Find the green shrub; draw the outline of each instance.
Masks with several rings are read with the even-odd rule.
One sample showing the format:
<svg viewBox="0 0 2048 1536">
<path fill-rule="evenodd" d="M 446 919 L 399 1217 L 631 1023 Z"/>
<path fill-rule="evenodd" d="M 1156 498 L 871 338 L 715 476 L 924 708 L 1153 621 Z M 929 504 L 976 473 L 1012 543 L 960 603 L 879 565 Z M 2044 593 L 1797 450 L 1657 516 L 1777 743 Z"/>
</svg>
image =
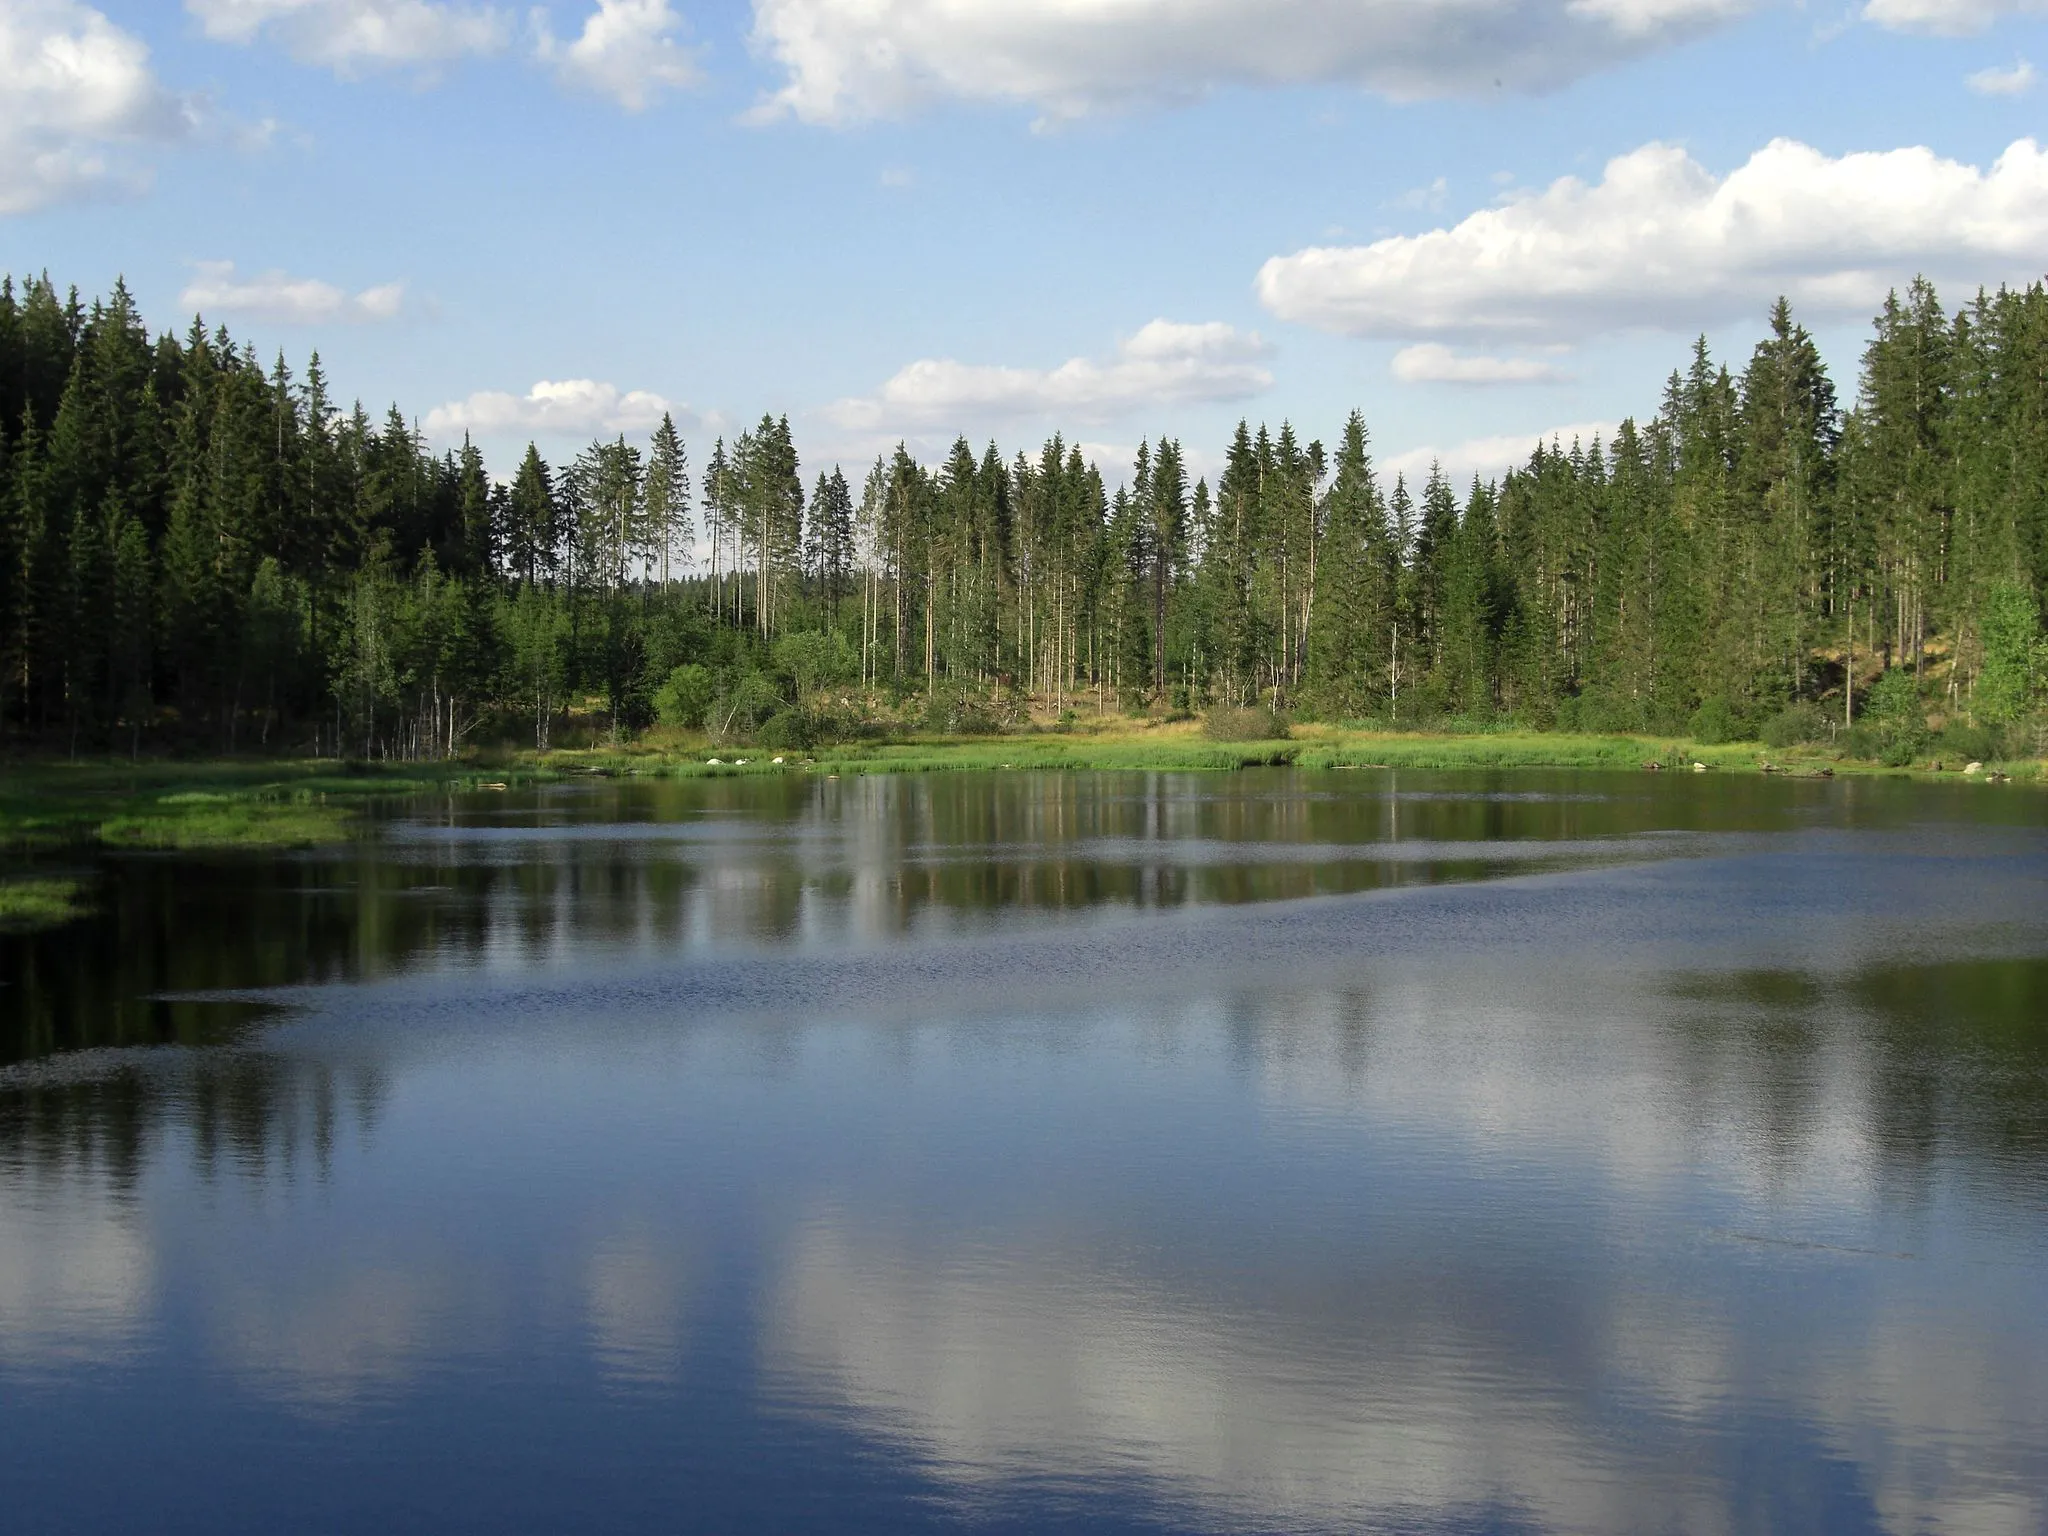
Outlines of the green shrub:
<svg viewBox="0 0 2048 1536">
<path fill-rule="evenodd" d="M 1739 739 L 1742 734 L 1742 725 L 1736 713 L 1725 696 L 1717 694 L 1705 700 L 1689 721 L 1690 735 L 1701 744 L 1718 745 Z"/>
<path fill-rule="evenodd" d="M 1879 750 L 1879 761 L 1887 767 L 1901 768 L 1911 766 L 1921 754 L 1922 738 L 1909 734 L 1898 734 L 1883 742 Z"/>
<path fill-rule="evenodd" d="M 1975 710 L 1985 719 L 2001 724 L 2020 720 L 2048 678 L 2048 639 L 2041 634 L 2040 615 L 2032 594 L 2020 586 L 2003 585 L 1990 592 L 1982 618 L 1984 656 L 1974 692 Z"/>
<path fill-rule="evenodd" d="M 968 689 L 955 686 L 943 686 L 934 690 L 928 698 L 923 715 L 924 728 L 935 733 L 949 735 L 992 735 L 1004 730 L 1005 721 L 985 698 Z"/>
<path fill-rule="evenodd" d="M 1986 726 L 1969 724 L 1959 721 L 1949 723 L 1936 739 L 1932 749 L 1942 760 L 1953 760 L 1961 763 L 1992 761 L 2004 755 L 2004 746 L 1999 733 Z"/>
<path fill-rule="evenodd" d="M 675 668 L 654 694 L 653 703 L 658 718 L 664 725 L 688 729 L 702 726 L 715 692 L 714 680 L 708 669 L 699 664 L 685 664 Z"/>
<path fill-rule="evenodd" d="M 785 708 L 771 715 L 754 733 L 755 742 L 765 748 L 807 750 L 817 746 L 821 738 L 820 719 L 811 711 L 800 708 Z"/>
<path fill-rule="evenodd" d="M 722 740 L 730 736 L 752 737 L 766 720 L 783 709 L 786 701 L 768 676 L 757 671 L 742 675 L 725 693 L 712 701 L 706 716 L 706 728 L 715 739 Z"/>
<path fill-rule="evenodd" d="M 1286 739 L 1288 733 L 1286 725 L 1271 709 L 1261 706 L 1223 706 L 1211 710 L 1204 719 L 1203 734 L 1214 741 L 1242 742 Z"/>
<path fill-rule="evenodd" d="M 1768 748 L 1781 749 L 1826 739 L 1828 722 L 1819 707 L 1809 703 L 1796 703 L 1788 706 L 1765 723 L 1761 732 L 1762 741 Z"/>
<path fill-rule="evenodd" d="M 1861 755 L 1872 756 L 1889 766 L 1905 766 L 1919 756 L 1928 738 L 1924 705 L 1920 697 L 1918 681 L 1909 667 L 1887 669 L 1875 682 L 1866 697 L 1862 720 L 1858 723 L 1870 738 L 1868 750 Z"/>
<path fill-rule="evenodd" d="M 859 657 L 845 637 L 837 632 L 811 631 L 787 635 L 776 642 L 773 651 L 775 666 L 794 682 L 800 697 L 852 676 L 858 668 Z"/>
</svg>

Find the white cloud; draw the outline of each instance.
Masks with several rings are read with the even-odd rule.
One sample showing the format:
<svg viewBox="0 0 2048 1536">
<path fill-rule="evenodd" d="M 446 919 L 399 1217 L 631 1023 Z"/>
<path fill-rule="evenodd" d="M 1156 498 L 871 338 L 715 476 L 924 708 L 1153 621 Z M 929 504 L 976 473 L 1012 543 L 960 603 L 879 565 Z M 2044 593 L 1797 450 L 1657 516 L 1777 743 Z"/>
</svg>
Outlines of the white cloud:
<svg viewBox="0 0 2048 1536">
<path fill-rule="evenodd" d="M 536 57 L 553 68 L 559 81 L 572 88 L 607 96 L 629 111 L 642 111 L 661 90 L 687 88 L 701 78 L 693 56 L 674 37 L 684 24 L 667 0 L 600 0 L 575 40 L 565 44 L 554 37 L 543 11 L 535 10 Z"/>
<path fill-rule="evenodd" d="M 1862 11 L 1864 19 L 1888 30 L 1961 37 L 1982 32 L 2004 15 L 2042 11 L 2044 0 L 1868 0 Z"/>
<path fill-rule="evenodd" d="M 1390 363 L 1395 378 L 1407 383 L 1445 383 L 1469 385 L 1532 384 L 1567 382 L 1569 377 L 1554 366 L 1538 358 L 1459 354 L 1441 343 L 1415 343 L 1397 352 Z"/>
<path fill-rule="evenodd" d="M 2021 59 L 2008 67 L 1991 67 L 1975 72 L 1966 78 L 1966 87 L 1979 95 L 2016 96 L 2029 92 L 2036 82 L 2037 72 L 2028 61 Z"/>
<path fill-rule="evenodd" d="M 585 378 L 559 381 L 540 381 L 524 396 L 485 390 L 435 408 L 426 417 L 425 432 L 432 437 L 451 438 L 467 432 L 476 435 L 577 435 L 646 431 L 658 425 L 664 413 L 684 414 L 660 395 L 640 390 L 622 392 L 614 385 Z"/>
<path fill-rule="evenodd" d="M 1618 423 L 1594 420 L 1563 425 L 1539 432 L 1499 434 L 1475 438 L 1444 447 L 1420 446 L 1386 457 L 1380 464 L 1380 472 L 1389 485 L 1396 475 L 1405 475 L 1412 492 L 1419 493 L 1434 463 L 1440 465 L 1448 481 L 1462 496 L 1475 476 L 1489 481 L 1526 465 L 1536 445 L 1554 443 L 1568 451 L 1575 440 L 1588 448 L 1596 436 L 1604 443 L 1612 442 Z"/>
<path fill-rule="evenodd" d="M 248 45 L 262 34 L 279 43 L 294 59 L 348 73 L 364 68 L 439 64 L 469 54 L 493 52 L 503 46 L 511 34 L 510 18 L 497 7 L 430 0 L 185 0 L 186 7 L 212 40 Z"/>
<path fill-rule="evenodd" d="M 179 295 L 181 306 L 211 318 L 239 315 L 292 324 L 381 321 L 395 318 L 404 306 L 404 284 L 395 281 L 351 294 L 332 284 L 315 279 L 294 277 L 276 269 L 245 277 L 238 274 L 232 261 L 196 262 L 194 276 Z"/>
<path fill-rule="evenodd" d="M 150 70 L 146 45 L 79 0 L 0 0 L 0 215 L 21 213 L 67 199 L 134 189 L 146 178 L 122 153 L 127 146 L 177 138 L 193 127 L 194 107 L 163 90 Z"/>
<path fill-rule="evenodd" d="M 2031 138 L 2013 143 L 1988 170 L 1939 157 L 1925 147 L 1828 157 L 1804 144 L 1780 139 L 1720 179 L 1676 146 L 1653 143 L 1610 161 L 1597 185 L 1566 176 L 1540 192 L 1518 194 L 1453 226 L 1358 246 L 1313 248 L 1267 261 L 1256 281 L 1264 305 L 1280 318 L 1356 336 L 1574 338 L 1633 328 L 1684 329 L 1760 312 L 1780 293 L 1811 312 L 1866 313 L 1916 272 L 1977 282 L 2036 274 L 2048 243 L 2048 156 Z"/>
<path fill-rule="evenodd" d="M 1219 88 L 1344 82 L 1400 99 L 1481 91 L 1546 89 L 1711 29 L 1748 9 L 1745 0 L 1194 0 L 754 0 L 754 45 L 786 70 L 787 82 L 758 108 L 760 116 L 792 115 L 805 122 L 837 124 L 901 114 L 935 98 L 1027 104 L 1054 119 L 1197 99 Z"/>
<path fill-rule="evenodd" d="M 905 366 L 872 397 L 837 402 L 828 413 L 842 427 L 867 430 L 907 431 L 934 427 L 951 431 L 972 424 L 1055 416 L 1070 422 L 1100 423 L 1156 405 L 1245 399 L 1270 387 L 1273 377 L 1263 362 L 1271 351 L 1260 337 L 1222 323 L 1186 324 L 1157 319 L 1120 344 L 1109 362 L 1076 357 L 1050 370 L 965 364 L 949 359 L 924 359 Z"/>
</svg>

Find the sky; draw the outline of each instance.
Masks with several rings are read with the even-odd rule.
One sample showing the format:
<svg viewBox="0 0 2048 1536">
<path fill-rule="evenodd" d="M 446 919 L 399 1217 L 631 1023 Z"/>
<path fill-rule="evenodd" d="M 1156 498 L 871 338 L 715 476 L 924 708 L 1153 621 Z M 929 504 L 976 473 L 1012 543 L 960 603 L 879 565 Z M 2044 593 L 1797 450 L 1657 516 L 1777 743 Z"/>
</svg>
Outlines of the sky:
<svg viewBox="0 0 2048 1536">
<path fill-rule="evenodd" d="M 2038 146 L 2048 0 L 1878 0 L 1814 7 L 1755 0 L 327 0 L 0 0 L 0 267 L 100 293 L 124 277 L 154 328 L 183 330 L 195 312 L 297 368 L 317 349 L 337 394 L 412 415 L 437 450 L 473 437 L 503 474 L 532 439 L 553 459 L 602 434 L 641 438 L 670 410 L 701 464 L 714 437 L 786 412 L 808 470 L 862 466 L 900 439 L 929 461 L 963 434 L 1013 453 L 1061 430 L 1118 478 L 1140 439 L 1172 435 L 1210 475 L 1241 417 L 1331 440 L 1358 408 L 1383 471 L 1498 474 L 1544 436 L 1589 436 L 1654 406 L 1697 335 L 1739 369 L 1780 293 L 1820 341 L 1846 399 L 1872 315 L 1888 289 L 1926 273 L 1949 301 L 2048 272 L 2048 150 Z"/>
</svg>

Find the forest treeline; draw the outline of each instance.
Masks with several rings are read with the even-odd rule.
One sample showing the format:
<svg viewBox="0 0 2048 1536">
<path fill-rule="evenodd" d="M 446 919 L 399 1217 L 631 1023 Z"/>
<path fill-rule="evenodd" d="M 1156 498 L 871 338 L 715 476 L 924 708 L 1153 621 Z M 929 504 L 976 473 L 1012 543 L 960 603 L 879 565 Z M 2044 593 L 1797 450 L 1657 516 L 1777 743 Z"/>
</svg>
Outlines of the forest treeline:
<svg viewBox="0 0 2048 1536">
<path fill-rule="evenodd" d="M 2040 603 L 2048 584 L 2048 291 L 1983 292 L 1949 315 L 1924 281 L 1884 304 L 1845 407 L 1812 338 L 1781 302 L 1739 373 L 1696 346 L 1653 414 L 1600 441 L 1540 445 L 1522 469 L 1465 487 L 1379 475 L 1356 412 L 1325 442 L 1240 424 L 1214 484 L 1191 476 L 1177 440 L 1146 442 L 1114 483 L 1061 437 L 1013 455 L 960 441 L 934 465 L 900 447 L 863 470 L 806 475 L 785 417 L 710 445 L 697 465 L 670 419 L 643 442 L 613 435 L 552 466 L 536 449 L 495 478 L 473 445 L 436 455 L 395 405 L 379 420 L 332 400 L 316 354 L 299 374 L 204 322 L 152 338 L 124 286 L 88 305 L 43 277 L 0 284 L 0 730 L 17 747 L 267 749 L 370 756 L 445 756 L 484 738 L 549 744 L 572 718 L 614 734 L 665 721 L 795 742 L 914 716 L 956 730 L 1083 705 L 1173 711 L 1227 706 L 1410 725 L 1481 722 L 1801 740 L 1840 732 L 1893 753 L 1913 750 L 1933 719 L 2006 734 L 2032 730 L 2048 666 Z"/>
</svg>

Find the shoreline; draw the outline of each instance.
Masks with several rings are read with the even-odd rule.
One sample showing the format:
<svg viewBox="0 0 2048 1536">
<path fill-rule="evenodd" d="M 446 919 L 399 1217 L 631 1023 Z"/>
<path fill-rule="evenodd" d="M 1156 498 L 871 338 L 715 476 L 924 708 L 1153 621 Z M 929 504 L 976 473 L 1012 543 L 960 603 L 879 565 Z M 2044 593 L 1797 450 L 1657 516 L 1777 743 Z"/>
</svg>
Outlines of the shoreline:
<svg viewBox="0 0 2048 1536">
<path fill-rule="evenodd" d="M 1260 767 L 1291 767 L 1307 771 L 1564 769 L 1606 771 L 1710 771 L 1802 777 L 1896 777 L 2019 784 L 2048 782 L 2048 765 L 2037 759 L 1988 764 L 1967 779 L 1961 763 L 1889 767 L 1808 747 L 1773 750 L 1751 741 L 1709 745 L 1681 738 L 1525 732 L 1406 733 L 1305 725 L 1283 739 L 1241 742 L 1209 741 L 1192 722 L 1121 729 L 1043 730 L 994 737 L 900 738 L 797 749 L 717 746 L 700 737 L 658 732 L 621 747 L 499 752 L 481 749 L 445 762 L 365 764 L 303 759 L 88 760 L 13 760 L 0 765 L 0 848 L 19 850 L 85 844 L 117 849 L 172 850 L 306 847 L 349 840 L 365 801 L 513 788 L 599 776 L 690 779 L 802 773 L 851 775 L 983 771 L 1227 772 Z"/>
</svg>

